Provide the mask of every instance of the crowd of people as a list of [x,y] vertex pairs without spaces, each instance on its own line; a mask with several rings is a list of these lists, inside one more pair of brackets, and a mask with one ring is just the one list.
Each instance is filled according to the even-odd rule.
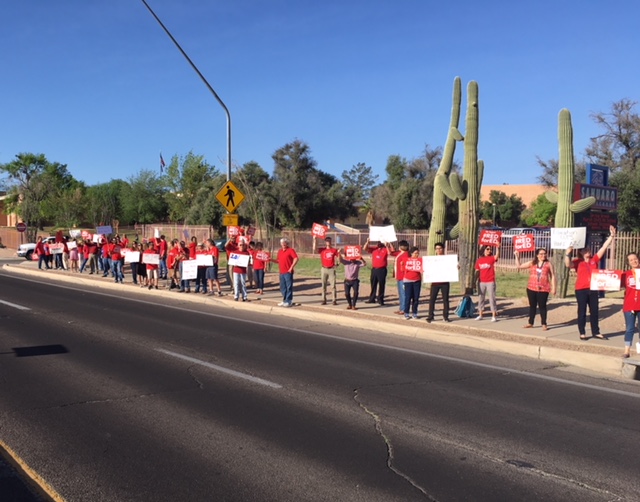
[[[100,274],[122,284],[126,273],[131,275],[131,282],[144,288],[157,289],[159,279],[170,281],[169,289],[185,293],[196,293],[223,296],[219,275],[219,249],[211,238],[199,243],[194,236],[188,243],[177,239],[167,242],[164,234],[140,243],[116,234],[96,242],[92,239],[83,240],[59,239],[53,245],[39,237],[35,251],[39,267],[69,270],[75,273]],[[423,271],[420,250],[401,240],[396,248],[390,244],[379,242],[370,247],[369,239],[356,255],[333,247],[331,238],[327,237],[318,252],[320,260],[321,305],[338,305],[337,267],[344,266],[344,293],[348,310],[356,310],[360,292],[360,270],[368,265],[363,255],[371,256],[370,292],[364,303],[384,306],[386,282],[390,257],[394,258],[393,275],[397,285],[398,309],[394,312],[408,320],[418,319]],[[269,263],[277,263],[282,301],[277,305],[286,308],[294,305],[294,271],[299,259],[287,238],[280,239],[280,248],[274,257],[262,245],[241,232],[226,242],[227,267],[226,278],[232,288],[235,301],[250,302],[248,292],[252,287],[257,295],[263,295],[265,275]],[[600,262],[614,238],[617,230],[611,226],[609,237],[594,255],[587,247],[576,251],[571,246],[565,250],[564,265],[576,273],[575,295],[577,306],[577,323],[579,339],[586,341],[587,309],[592,337],[606,340],[599,327],[598,291],[591,289],[591,273],[601,268]],[[535,251],[533,258],[521,264],[519,251],[514,252],[517,269],[528,270],[526,293],[530,305],[526,328],[532,328],[539,313],[542,330],[548,330],[547,307],[549,296],[557,294],[557,272],[549,259],[547,249],[541,248]],[[477,320],[482,320],[488,302],[493,323],[498,320],[495,267],[499,259],[499,246],[482,248],[475,265],[479,295]],[[629,267],[621,279],[621,287],[625,289],[623,308],[625,323],[625,357],[629,357],[635,329],[640,329],[640,289],[636,289],[640,263],[637,253],[630,253],[627,258]],[[429,288],[427,322],[433,322],[438,295],[442,297],[442,319],[450,323],[450,282],[432,282]],[[445,243],[435,243],[435,255],[445,254]],[[187,262],[196,261],[196,273],[190,265],[191,275],[186,272]]]

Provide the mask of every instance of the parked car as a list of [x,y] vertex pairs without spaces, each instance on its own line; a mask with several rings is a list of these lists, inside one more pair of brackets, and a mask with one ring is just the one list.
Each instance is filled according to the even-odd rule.
[[[16,253],[18,257],[23,257],[27,260],[31,260],[36,247],[36,243],[29,243],[25,244],[21,244],[18,249]],[[42,241],[50,244],[55,243],[55,236],[50,236]]]

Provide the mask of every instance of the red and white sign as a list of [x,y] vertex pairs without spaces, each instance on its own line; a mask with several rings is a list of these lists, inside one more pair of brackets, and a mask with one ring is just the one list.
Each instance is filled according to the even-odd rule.
[[312,227],[312,235],[315,237],[321,238],[325,238],[327,231],[328,230],[326,226],[320,224],[314,223]]
[[246,233],[247,236],[254,236],[256,232],[256,228],[251,226],[247,228]]
[[405,270],[410,271],[418,272],[422,272],[423,270],[423,260],[420,258],[410,258],[406,260],[405,265]]
[[619,291],[621,287],[622,270],[598,270],[591,273],[591,280],[590,289],[596,291]]
[[526,252],[535,251],[535,238],[533,234],[524,234],[522,235],[513,236],[513,243],[514,251],[522,252]]
[[227,226],[228,235],[231,237],[237,237],[239,234],[240,236],[240,231],[239,227],[235,226],[229,226],[228,228]]
[[91,240],[92,238],[92,233],[85,230],[82,230],[81,235],[83,240]]
[[482,230],[480,234],[479,240],[479,244],[483,246],[487,246],[496,247],[500,246],[502,235],[502,231],[486,230]]
[[346,246],[345,249],[345,254],[347,259],[358,259],[362,257],[362,255],[361,246]]
[[270,259],[270,255],[268,252],[264,251],[257,251],[255,255],[255,259],[257,260],[264,261],[269,261]]
[[19,232],[25,232],[27,228],[27,227],[26,223],[22,222],[18,222],[16,226],[16,230]]

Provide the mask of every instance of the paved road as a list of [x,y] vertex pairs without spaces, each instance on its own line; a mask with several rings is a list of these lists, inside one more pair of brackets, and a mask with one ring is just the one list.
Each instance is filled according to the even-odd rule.
[[524,500],[639,500],[640,487],[636,481],[640,461],[635,454],[639,439],[640,390],[636,382],[596,378],[533,361],[294,318],[281,319],[250,311],[236,311],[180,301],[180,297],[139,298],[134,292],[96,292],[80,286],[60,286],[0,275],[0,316],[0,436],[67,501],[168,500]]

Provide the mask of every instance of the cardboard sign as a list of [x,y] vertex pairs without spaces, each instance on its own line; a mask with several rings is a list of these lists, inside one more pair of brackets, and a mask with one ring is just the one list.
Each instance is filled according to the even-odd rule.
[[327,230],[328,230],[326,226],[320,224],[314,223],[313,222],[312,230],[311,234],[315,237],[323,239],[326,237]]
[[187,280],[196,279],[198,270],[196,260],[183,260],[181,263],[181,280]]
[[535,251],[535,236],[532,234],[524,234],[522,235],[513,236],[513,243],[514,251],[523,252],[530,252]]
[[405,270],[407,271],[422,272],[423,270],[423,260],[420,258],[410,258],[406,260],[405,265]]
[[195,260],[198,266],[203,266],[212,267],[214,264],[214,259],[213,255],[207,254],[196,254],[196,258]]
[[596,291],[619,291],[621,286],[622,270],[599,270],[597,271],[593,271],[591,275],[591,280],[590,289]]
[[575,227],[573,228],[551,228],[551,249],[558,249],[565,250],[570,247],[577,249],[581,249],[585,247],[586,237],[586,227]]
[[423,283],[446,282],[459,282],[458,255],[435,255],[423,257]]
[[270,255],[268,252],[264,251],[257,251],[255,255],[255,259],[261,261],[266,261],[264,262],[270,261]]
[[69,250],[78,248],[77,247],[77,245],[76,241],[72,240],[67,242],[67,247]]
[[372,242],[381,242],[385,243],[396,242],[397,238],[394,226],[390,225],[388,226],[369,226],[369,240]]
[[142,254],[138,251],[133,251],[129,250],[125,255],[124,253],[124,262],[127,263],[139,263],[140,261],[140,254]]
[[362,253],[361,246],[346,246],[345,249],[345,254],[346,258],[350,260],[353,259],[358,259],[362,257]]
[[142,262],[146,264],[157,265],[159,265],[160,259],[160,255],[158,254],[144,253],[142,255]]
[[502,235],[502,231],[488,230],[482,230],[480,234],[479,241],[479,245],[484,246],[499,247],[501,242]]
[[250,255],[239,254],[235,253],[230,253],[228,261],[229,265],[241,267],[247,267],[249,263]]
[[79,229],[71,229],[69,230],[69,234],[72,238],[76,239],[78,238],[83,234],[81,233],[84,232]]
[[52,244],[49,244],[49,249],[51,254],[62,254],[64,251],[64,244],[62,243],[56,243]]

